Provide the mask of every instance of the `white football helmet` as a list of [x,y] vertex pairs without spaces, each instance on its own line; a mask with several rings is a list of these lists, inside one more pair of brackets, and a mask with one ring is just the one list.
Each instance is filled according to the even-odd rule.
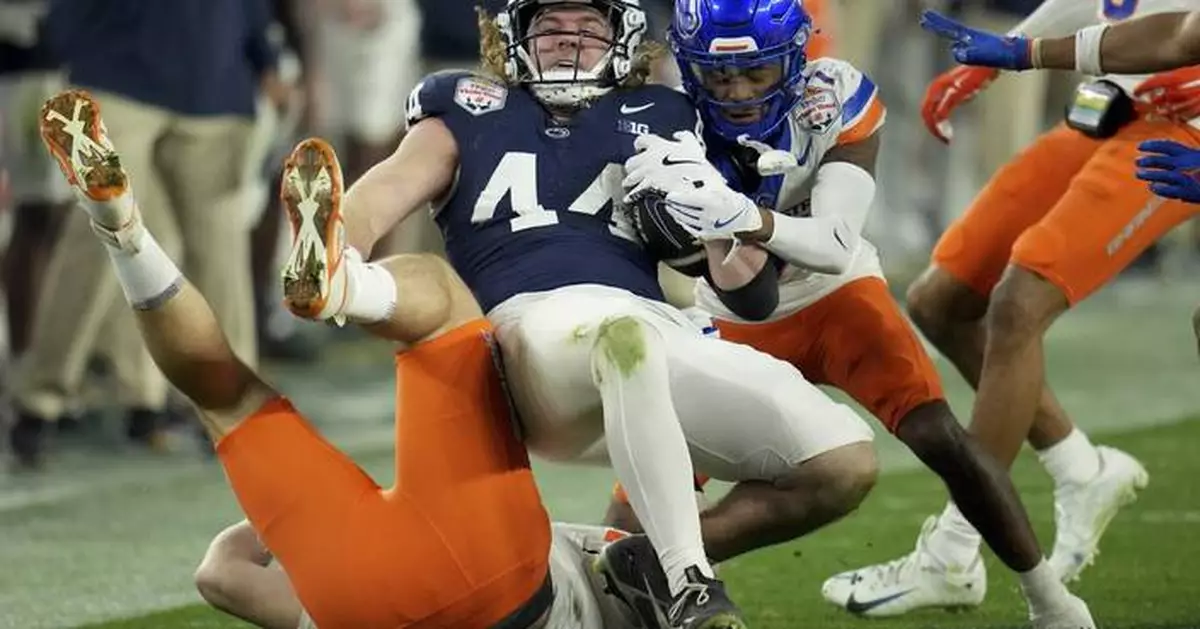
[[[645,15],[640,6],[640,0],[508,0],[504,11],[497,16],[496,23],[504,39],[506,58],[505,72],[509,80],[529,87],[536,97],[544,103],[555,106],[579,106],[608,92],[626,78],[631,70],[633,56],[647,27]],[[530,27],[543,11],[559,6],[572,4],[591,7],[607,17],[613,33],[612,41],[604,40],[608,50],[593,68],[559,67],[542,70],[531,45],[539,37],[550,35],[562,36],[563,32],[555,31],[533,35],[529,33]],[[599,39],[594,34],[574,33],[581,38]]]

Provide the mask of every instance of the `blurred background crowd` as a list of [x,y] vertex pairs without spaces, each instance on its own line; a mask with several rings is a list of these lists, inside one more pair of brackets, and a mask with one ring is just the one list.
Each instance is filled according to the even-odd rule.
[[[146,224],[214,305],[234,348],[249,362],[308,364],[336,345],[354,341],[359,333],[300,322],[281,308],[277,271],[289,228],[274,195],[282,157],[297,139],[313,134],[329,138],[339,150],[348,183],[392,150],[404,132],[403,106],[410,89],[429,71],[477,65],[478,32],[473,0],[0,0],[0,237],[4,322],[0,329],[0,422],[5,450],[18,469],[37,470],[50,445],[104,418],[121,423],[122,440],[158,453],[173,450],[172,434],[188,424],[188,408],[174,396],[146,353],[83,212],[68,212],[73,198],[37,138],[37,113],[44,98],[67,85],[81,86],[99,95],[111,136],[136,183]],[[954,141],[947,149],[925,132],[918,113],[925,86],[952,63],[943,44],[919,30],[916,16],[922,8],[938,8],[991,31],[1006,31],[1036,7],[1040,0],[808,0],[821,33],[821,54],[849,59],[879,84],[889,112],[879,172],[880,190],[867,233],[883,252],[886,270],[898,288],[923,265],[936,238],[998,166],[1060,118],[1076,76],[1048,73],[1006,75],[956,116]],[[1188,227],[1148,252],[1131,273],[1158,279],[1193,263],[1197,242]],[[375,255],[440,248],[430,217],[417,215],[401,226]],[[670,16],[671,0],[643,0],[655,38],[661,38]],[[670,60],[659,68],[659,81],[675,81]],[[674,278],[676,299],[686,300],[689,291]],[[494,14],[504,0],[485,0],[482,5]]]

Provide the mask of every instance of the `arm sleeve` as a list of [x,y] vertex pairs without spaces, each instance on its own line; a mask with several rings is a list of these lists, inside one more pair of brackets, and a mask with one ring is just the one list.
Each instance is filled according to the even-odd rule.
[[779,263],[772,256],[755,277],[745,285],[731,290],[725,290],[716,285],[706,267],[705,278],[724,306],[738,316],[749,321],[763,321],[774,312],[779,302]]

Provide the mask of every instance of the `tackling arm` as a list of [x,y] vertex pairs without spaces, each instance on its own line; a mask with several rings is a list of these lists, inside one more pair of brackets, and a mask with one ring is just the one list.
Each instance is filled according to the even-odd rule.
[[761,229],[738,236],[745,241],[755,242],[794,265],[824,273],[839,274],[848,267],[856,250],[875,193],[874,170],[879,147],[879,130],[862,140],[836,146],[826,154],[817,172],[811,198],[811,213],[809,217],[791,217],[776,212],[760,209],[763,220]]
[[457,172],[459,159],[457,143],[447,126],[437,118],[425,118],[411,127],[394,153],[368,170],[347,192],[343,207],[348,244],[367,257],[378,240],[409,215],[446,194],[451,187]]
[[705,242],[708,264],[705,277],[723,304],[731,311],[744,319],[753,321],[764,320],[773,313],[779,302],[778,274],[773,264],[769,264],[769,253],[758,246],[742,246],[730,255],[734,243],[731,239]]

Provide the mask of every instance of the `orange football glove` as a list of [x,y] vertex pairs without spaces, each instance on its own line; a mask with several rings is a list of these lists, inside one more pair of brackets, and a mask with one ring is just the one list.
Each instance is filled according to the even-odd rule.
[[960,65],[936,77],[928,87],[922,103],[921,114],[925,125],[929,132],[944,143],[949,143],[953,136],[953,129],[949,119],[954,109],[972,99],[998,75],[999,70],[992,68]]
[[1187,121],[1200,116],[1200,66],[1191,66],[1156,74],[1141,84],[1134,92],[1134,97],[1137,102],[1139,110],[1148,115],[1182,121]]

